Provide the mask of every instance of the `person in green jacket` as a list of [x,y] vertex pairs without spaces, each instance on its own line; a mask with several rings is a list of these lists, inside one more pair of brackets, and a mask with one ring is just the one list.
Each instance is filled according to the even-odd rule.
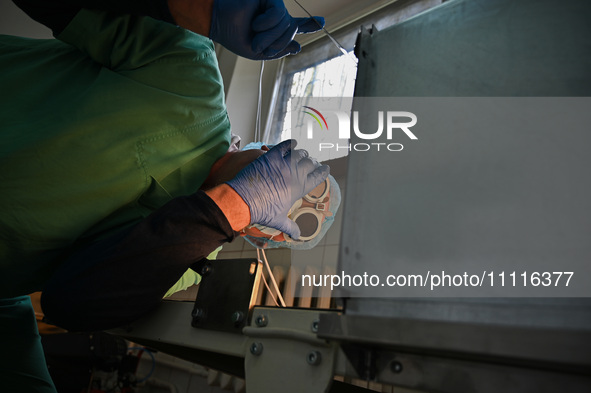
[[[81,8],[82,1],[19,1],[15,3],[52,28],[58,40],[35,40],[5,36],[0,38],[0,60],[2,87],[0,94],[0,185],[0,336],[3,342],[3,359],[0,365],[0,386],[11,391],[55,391],[46,370],[29,300],[24,295],[41,289],[43,310],[51,321],[70,330],[100,330],[130,322],[154,308],[168,290],[190,266],[236,236],[238,230],[253,222],[277,228],[297,238],[297,229],[285,217],[294,196],[302,197],[328,175],[328,168],[320,166],[287,141],[248,166],[236,178],[205,193],[199,189],[214,163],[225,155],[230,145],[231,130],[224,102],[223,89],[211,38],[243,56],[255,59],[272,59],[298,52],[299,46],[293,39],[294,33],[318,30],[318,21],[297,20],[286,13],[282,1],[202,1],[206,15],[185,13],[191,2],[170,0],[165,8],[162,1],[93,2],[111,12]],[[296,191],[283,188],[287,178],[306,173]],[[294,159],[304,170],[291,171],[289,161]],[[151,12],[132,12],[136,6],[150,8]],[[253,173],[269,173],[253,183]]]

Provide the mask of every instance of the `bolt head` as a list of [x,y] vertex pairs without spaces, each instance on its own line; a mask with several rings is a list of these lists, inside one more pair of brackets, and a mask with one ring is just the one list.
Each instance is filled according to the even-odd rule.
[[255,342],[251,344],[250,349],[251,354],[255,356],[260,356],[263,350],[263,345],[264,344]]
[[255,318],[255,322],[256,326],[260,327],[264,327],[267,326],[268,322],[266,315],[262,314],[260,315],[259,315]]
[[312,322],[311,327],[311,331],[315,333],[317,333],[319,329],[319,322],[320,321],[316,320]]
[[390,364],[390,368],[393,373],[398,373],[402,372],[403,368],[402,364],[398,361],[392,361]]
[[321,362],[321,356],[320,352],[316,351],[313,351],[309,352],[306,358],[308,364],[315,366],[320,364]]
[[201,276],[206,276],[211,273],[212,269],[211,265],[209,263],[205,265],[204,265],[201,270]]
[[192,311],[192,316],[195,321],[199,321],[200,320],[204,317],[204,313],[203,309],[199,308],[194,308]]
[[232,314],[232,321],[235,325],[239,325],[244,319],[244,313],[240,311],[237,311]]

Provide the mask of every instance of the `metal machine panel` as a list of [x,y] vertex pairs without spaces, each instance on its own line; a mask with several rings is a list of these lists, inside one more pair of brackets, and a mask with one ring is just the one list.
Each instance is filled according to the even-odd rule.
[[[388,265],[392,269],[424,262],[432,263],[441,254],[449,260],[466,258],[465,251],[485,256],[497,252],[489,246],[497,242],[504,258],[547,259],[548,239],[530,237],[543,232],[538,217],[544,217],[549,206],[565,223],[558,233],[555,268],[560,271],[565,261],[591,261],[591,220],[591,179],[586,173],[591,164],[591,157],[579,148],[591,144],[591,134],[578,130],[575,138],[560,138],[573,130],[565,128],[551,135],[542,133],[531,138],[532,150],[541,151],[545,143],[553,139],[559,146],[546,157],[533,157],[526,144],[504,145],[509,151],[501,154],[492,147],[504,147],[495,141],[488,151],[485,145],[478,146],[478,154],[467,154],[426,142],[407,155],[375,155],[351,150],[338,269],[349,274],[361,274],[374,264]],[[362,97],[582,97],[591,96],[591,23],[591,3],[575,1],[455,0],[384,31],[368,29],[361,33],[356,50],[360,61],[355,96]],[[453,367],[452,359],[458,359],[464,348],[441,336],[439,340],[427,340],[426,348],[401,330],[410,320],[428,329],[443,321],[452,333],[454,325],[460,326],[467,340],[476,339],[480,344],[472,348],[471,364],[500,364],[536,368],[540,361],[538,349],[547,342],[561,342],[561,359],[551,366],[553,356],[545,357],[543,368],[589,376],[591,368],[591,356],[573,351],[591,337],[591,304],[590,299],[497,297],[477,298],[385,298],[360,297],[355,288],[350,288],[346,305],[346,315],[322,320],[321,334],[344,343],[362,343],[365,348],[371,347],[374,328],[382,332],[374,350],[389,348],[400,353],[441,356],[438,361]],[[470,227],[455,224],[446,226],[436,220],[443,215],[431,214],[437,206],[452,220],[455,212],[467,211],[466,200],[462,196],[461,184],[511,186],[506,192],[521,194],[530,198],[494,200],[498,208],[495,216],[471,222]],[[574,170],[565,173],[559,184],[533,192],[530,181],[544,176],[539,170],[553,160],[567,160]],[[473,391],[462,389],[465,379],[443,387],[440,380],[430,379],[427,361],[414,384],[405,385],[440,391]],[[506,353],[492,361],[504,339],[505,329],[517,329],[520,338],[519,355]],[[503,391],[529,391],[525,369],[520,368],[503,387]],[[505,165],[507,156],[518,162],[520,156],[532,159],[527,171],[517,171]],[[463,135],[450,135],[459,151],[472,148]],[[433,184],[450,185],[446,196],[431,191]],[[479,199],[471,208],[476,216],[490,201]],[[425,241],[424,234],[433,235],[435,225],[444,241]],[[508,244],[511,233],[528,240],[523,243]],[[375,168],[394,168],[391,172],[381,171],[379,181],[372,174]],[[558,364],[571,363],[578,365],[569,371]],[[416,236],[393,237],[409,230]],[[350,143],[368,142],[353,136]],[[498,238],[486,238],[488,232],[498,234]],[[581,274],[579,280],[589,280],[589,275]],[[392,327],[392,336],[386,329],[375,326]],[[478,140],[478,129],[474,129],[474,141]],[[577,239],[575,246],[569,247],[571,239]],[[395,174],[405,175],[403,183]],[[373,329],[360,328],[371,323]]]

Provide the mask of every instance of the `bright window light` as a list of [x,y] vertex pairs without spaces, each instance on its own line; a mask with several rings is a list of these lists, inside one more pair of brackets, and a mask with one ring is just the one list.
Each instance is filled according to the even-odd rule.
[[[282,127],[280,140],[290,139],[291,123],[291,110],[292,98],[299,97],[309,98],[328,97],[353,97],[357,66],[350,57],[352,54],[348,56],[342,55],[314,65],[294,74],[290,91],[290,96],[287,101],[287,105]],[[342,149],[338,151],[326,151],[319,154],[323,156],[314,157],[320,161],[342,157],[348,155],[348,150]],[[339,143],[338,135],[334,134],[334,144]]]

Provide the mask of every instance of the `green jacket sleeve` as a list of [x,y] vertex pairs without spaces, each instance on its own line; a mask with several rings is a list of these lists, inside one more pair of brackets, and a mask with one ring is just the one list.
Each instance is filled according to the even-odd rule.
[[[0,37],[0,64],[2,84],[0,91],[0,114],[3,120],[0,135],[0,182],[7,191],[0,196],[0,270],[0,294],[14,296],[39,290],[72,250],[82,244],[109,236],[138,222],[174,198],[193,194],[207,176],[213,163],[227,151],[230,139],[230,126],[225,106],[222,83],[212,42],[206,38],[164,22],[147,17],[111,15],[96,11],[81,10],[57,40],[34,40],[15,37]],[[160,298],[186,270],[186,265],[160,294]]]
[[136,69],[159,60],[173,62],[175,57],[203,57],[215,54],[213,42],[207,38],[196,34],[182,28],[147,17],[124,15],[115,17],[111,14],[99,11],[83,9],[77,14],[63,31],[56,38],[75,47],[103,66],[116,71]]
[[174,20],[171,15],[168,6],[168,0],[13,0],[13,2],[32,18],[38,22],[48,27],[57,35],[62,32],[67,25],[82,8],[100,10],[120,15],[125,14],[147,16],[175,24]]

